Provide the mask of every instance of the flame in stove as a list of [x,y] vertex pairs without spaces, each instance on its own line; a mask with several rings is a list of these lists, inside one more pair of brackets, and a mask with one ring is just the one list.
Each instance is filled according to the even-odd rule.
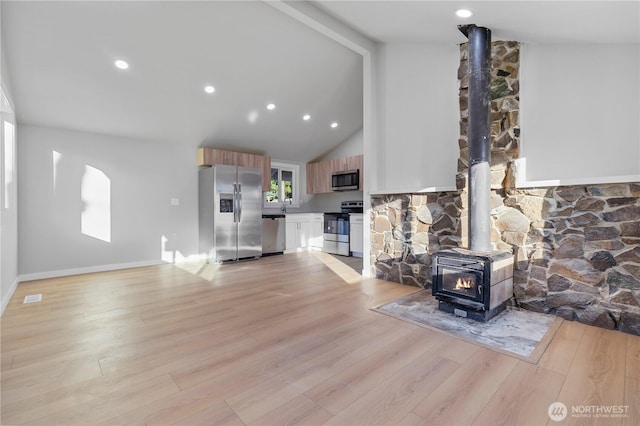
[[469,289],[473,288],[473,285],[472,280],[464,280],[460,278],[458,278],[454,289],[457,290],[465,289]]

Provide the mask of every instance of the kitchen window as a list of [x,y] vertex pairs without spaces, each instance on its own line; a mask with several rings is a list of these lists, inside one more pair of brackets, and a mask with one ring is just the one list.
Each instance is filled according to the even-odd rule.
[[287,206],[299,207],[299,165],[276,162],[271,162],[271,174],[270,191],[265,193],[265,207],[273,207],[280,206],[284,203]]

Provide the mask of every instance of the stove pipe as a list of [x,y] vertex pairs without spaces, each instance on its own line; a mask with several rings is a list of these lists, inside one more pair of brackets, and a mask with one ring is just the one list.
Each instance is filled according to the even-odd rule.
[[489,29],[472,25],[459,25],[458,29],[469,39],[468,53],[469,73],[468,98],[468,183],[469,227],[469,250],[486,252],[491,251],[491,227],[490,204],[491,181],[490,164],[491,160],[490,133],[490,95],[491,73],[491,33]]

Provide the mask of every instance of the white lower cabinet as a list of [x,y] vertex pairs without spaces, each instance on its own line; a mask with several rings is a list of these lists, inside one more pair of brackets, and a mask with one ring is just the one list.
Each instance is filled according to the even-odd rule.
[[363,257],[363,214],[358,213],[354,214],[352,213],[349,218],[350,226],[350,251],[352,252],[352,256],[359,257]]
[[296,213],[292,214],[286,214],[285,223],[285,228],[286,234],[285,238],[286,244],[285,251],[291,252],[303,249],[317,249],[322,247],[322,228],[323,230],[322,214],[310,213]]
[[296,221],[290,221],[287,215],[285,223],[285,242],[285,251],[293,251],[301,247],[300,240],[300,223]]
[[324,224],[324,219],[323,214],[313,214],[312,217],[310,232],[309,237],[309,246],[314,249],[322,249],[323,244]]

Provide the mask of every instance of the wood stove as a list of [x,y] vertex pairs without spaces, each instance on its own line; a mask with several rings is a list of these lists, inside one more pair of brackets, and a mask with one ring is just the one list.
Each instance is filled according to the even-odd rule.
[[469,189],[468,193],[469,217],[469,249],[452,249],[435,253],[432,269],[432,294],[439,300],[439,310],[485,322],[505,309],[507,301],[513,296],[513,253],[492,251],[491,238],[490,193],[491,189],[490,156],[490,131],[491,33],[489,29],[472,25],[458,25],[459,30],[469,39],[468,132],[468,175]]
[[460,248],[437,252],[432,267],[432,294],[439,300],[439,309],[459,316],[471,318],[480,321],[487,321],[505,309],[507,302],[513,294],[513,256],[507,252],[498,252],[480,253]]

